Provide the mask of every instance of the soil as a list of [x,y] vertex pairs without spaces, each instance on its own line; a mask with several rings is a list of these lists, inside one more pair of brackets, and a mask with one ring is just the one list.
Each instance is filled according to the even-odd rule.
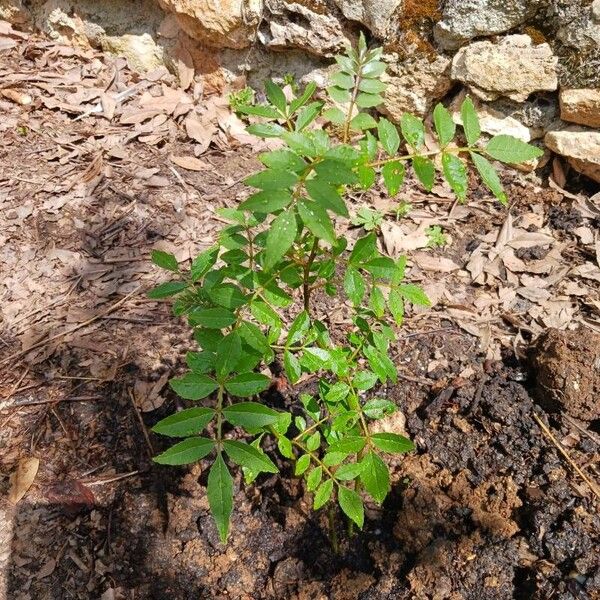
[[590,331],[561,332],[554,329],[550,329],[538,339],[534,359],[534,366],[536,370],[539,400],[546,408],[565,412],[571,416],[588,422],[600,419],[600,336]]
[[[517,174],[503,174],[512,204],[510,215],[474,185],[469,205],[459,206],[441,185],[428,200],[410,183],[403,195],[416,206],[412,219],[438,219],[455,239],[448,248],[411,253],[410,281],[425,284],[435,306],[426,312],[410,309],[394,352],[400,383],[378,391],[394,401],[400,410],[377,426],[411,436],[418,451],[391,461],[393,489],[382,507],[368,505],[365,529],[348,536],[343,518],[336,516],[341,552],[332,551],[325,515],[311,511],[311,498],[280,459],[281,476],[262,476],[248,487],[236,473],[232,533],[227,547],[220,544],[206,502],[206,461],[184,469],[160,467],[150,459],[169,442],[149,432],[151,426],[183,403],[168,389],[167,380],[185,370],[183,355],[193,344],[188,328],[170,314],[168,303],[149,302],[141,292],[163,277],[147,260],[153,247],[175,252],[182,263],[213,242],[221,223],[215,209],[235,205],[246,192],[240,182],[257,167],[255,148],[213,143],[200,157],[209,166],[201,172],[173,168],[168,156],[191,156],[197,148],[185,137],[180,120],[161,120],[161,139],[144,140],[129,126],[89,116],[75,121],[67,103],[44,106],[34,89],[26,88],[35,101],[26,107],[3,103],[0,191],[2,326],[0,338],[0,599],[5,600],[199,600],[327,600],[592,600],[600,598],[600,523],[598,499],[539,426],[536,414],[591,480],[598,480],[599,439],[596,424],[579,423],[561,410],[547,413],[537,403],[536,369],[529,369],[525,349],[539,331],[557,322],[561,327],[598,328],[598,280],[592,266],[593,246],[576,237],[595,217],[554,190],[534,185]],[[50,42],[28,41],[4,63],[17,74],[45,67],[70,76],[65,89],[71,95],[73,74],[83,60],[85,75],[101,91],[114,79],[114,66],[55,49]],[[513,220],[524,223],[516,250],[504,263],[480,274],[472,256],[508,241]],[[16,466],[30,456],[40,460],[33,484],[15,506],[7,500]],[[348,321],[343,303],[322,297],[316,307],[334,326]],[[273,392],[264,401],[296,407],[296,397],[289,389],[283,398]],[[125,138],[117,155],[97,146],[121,136]],[[581,354],[567,363],[592,382]],[[566,263],[573,269],[540,283],[540,276]],[[547,222],[556,235],[549,244],[539,232]],[[93,171],[95,185],[72,194]],[[532,294],[544,284],[555,303]],[[44,94],[63,89],[42,84]],[[444,259],[450,270],[435,271]],[[376,204],[375,195],[357,200]]]

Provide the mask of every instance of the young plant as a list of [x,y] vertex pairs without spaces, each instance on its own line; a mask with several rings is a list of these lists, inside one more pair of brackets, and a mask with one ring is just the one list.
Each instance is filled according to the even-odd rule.
[[[471,159],[483,181],[503,204],[507,197],[489,158],[515,164],[537,157],[540,150],[503,134],[481,144],[478,118],[469,99],[461,106],[466,145],[455,145],[455,123],[441,103],[433,112],[437,148],[425,147],[425,126],[419,118],[405,114],[399,127],[364,110],[380,105],[385,86],[379,78],[385,69],[381,49],[368,49],[362,35],[357,49],[336,57],[339,68],[327,90],[331,105],[315,99],[316,86],[312,83],[290,101],[278,85],[266,81],[267,105],[238,105],[239,112],[263,119],[250,125],[247,131],[260,137],[280,139],[282,147],[259,156],[265,168],[244,180],[254,191],[237,208],[220,211],[230,223],[222,229],[215,244],[195,257],[189,270],[182,271],[173,255],[155,250],[153,262],[171,273],[171,279],[149,292],[152,299],[175,297],[174,314],[187,319],[199,348],[186,354],[189,371],[169,383],[176,393],[193,404],[155,424],[154,432],[182,439],[154,459],[165,465],[182,465],[211,457],[206,494],[221,540],[227,540],[233,506],[234,482],[230,468],[240,466],[247,482],[278,469],[271,453],[264,450],[266,440],[273,440],[283,458],[295,462],[295,474],[304,479],[316,511],[328,505],[332,516],[335,502],[358,528],[364,523],[363,498],[367,495],[381,505],[391,488],[386,456],[412,451],[414,443],[398,433],[376,432],[373,423],[397,410],[381,387],[398,379],[391,351],[396,325],[403,324],[405,304],[428,305],[423,289],[405,280],[406,258],[395,260],[380,252],[376,232],[367,233],[348,248],[346,236],[336,234],[336,217],[349,217],[346,197],[350,189],[368,190],[381,179],[390,197],[398,194],[407,168],[412,168],[425,189],[431,190],[438,169],[461,201],[467,196],[467,157]],[[273,383],[266,369],[280,361],[291,387],[302,381],[313,382],[312,393],[301,393],[289,413],[263,403],[260,395]],[[350,318],[332,332],[326,315],[320,319],[313,306],[316,293],[337,306],[345,300]],[[295,317],[288,326],[283,311]]]
[[427,244],[428,247],[436,248],[445,246],[448,242],[448,236],[443,232],[442,228],[438,225],[433,225],[428,227],[425,234],[428,239]]
[[241,107],[249,105],[254,102],[255,93],[253,89],[247,86],[237,91],[231,92],[228,96],[228,100],[230,107],[234,112],[238,113],[240,108]]
[[370,209],[366,207],[360,207],[357,211],[355,216],[351,220],[352,224],[358,226],[362,226],[366,231],[377,230],[381,225],[385,216],[383,212]]

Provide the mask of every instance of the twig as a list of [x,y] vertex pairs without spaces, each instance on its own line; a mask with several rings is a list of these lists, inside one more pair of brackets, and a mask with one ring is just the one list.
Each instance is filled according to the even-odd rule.
[[135,397],[131,389],[129,389],[128,394],[130,401],[139,423],[145,440],[146,441],[149,458],[151,459],[155,452],[149,437],[147,430],[135,401]]
[[545,434],[552,442],[573,468],[588,485],[596,497],[600,500],[600,493],[596,487],[596,484],[589,479],[589,478],[579,467],[573,460],[567,452],[561,445],[549,429],[535,413],[532,415]]
[[95,316],[77,325],[66,331],[57,334],[39,342],[26,349],[11,355],[0,361],[0,365],[6,364],[27,354],[33,350],[46,345],[50,342],[68,335],[80,329],[89,325],[99,319],[109,314],[125,303],[129,299],[137,293],[142,288],[139,285],[135,290],[130,293],[117,302]]
[[7,396],[4,399],[4,401],[8,401],[17,390],[19,386],[22,382],[28,373],[29,371],[29,367],[26,367],[26,368],[21,376],[11,389]]
[[139,474],[140,473],[139,469],[131,472],[118,475],[105,479],[101,478],[94,480],[90,481],[82,480],[81,482],[87,486],[107,484],[122,480]]
[[34,400],[26,402],[21,402],[8,405],[4,403],[0,404],[0,411],[6,409],[16,409],[47,404],[50,404],[62,402],[80,402],[96,400],[101,400],[105,397],[100,395],[96,395],[94,396],[88,396],[68,397],[61,399],[50,398],[39,400]]

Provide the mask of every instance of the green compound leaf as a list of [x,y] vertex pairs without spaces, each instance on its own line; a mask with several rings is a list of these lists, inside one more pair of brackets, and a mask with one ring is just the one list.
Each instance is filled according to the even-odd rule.
[[415,149],[417,149],[424,144],[425,134],[425,129],[422,121],[416,117],[408,113],[404,113],[401,118],[400,122],[402,134],[409,145]]
[[508,200],[498,175],[492,164],[487,159],[480,155],[472,152],[470,154],[474,164],[482,180],[498,200],[503,204],[507,204]]
[[286,341],[286,346],[290,346],[299,341],[305,336],[310,326],[310,318],[308,312],[304,310],[297,315],[290,327]]
[[236,315],[230,310],[223,308],[202,308],[190,312],[190,316],[193,320],[195,324],[211,329],[221,329],[232,325],[236,320]]
[[208,295],[212,302],[228,309],[233,310],[247,303],[247,298],[238,286],[230,283],[224,283],[226,284],[215,285],[208,290]]
[[390,488],[390,477],[388,467],[378,455],[371,451],[362,459],[363,467],[361,474],[361,480],[366,490],[378,504],[381,504],[389,492]]
[[517,164],[540,157],[544,154],[541,149],[526,143],[512,136],[502,134],[493,137],[487,144],[484,151],[492,158],[505,163]]
[[396,128],[397,127],[385,118],[381,118],[377,126],[379,141],[389,156],[395,155],[398,150],[400,143],[400,137]]
[[414,284],[406,284],[398,286],[398,290],[401,295],[407,300],[416,305],[425,306],[430,306],[431,302],[421,287]]
[[397,289],[391,289],[389,293],[387,301],[389,310],[397,325],[402,325],[404,318],[404,301],[403,297]]
[[371,419],[380,419],[395,412],[397,408],[395,404],[389,400],[376,398],[368,401],[363,407],[364,414]]
[[160,299],[169,297],[179,293],[186,289],[188,286],[188,284],[184,282],[179,282],[173,281],[163,283],[152,289],[148,293],[148,298],[153,299]]
[[399,161],[392,161],[383,165],[381,172],[384,180],[384,182],[390,196],[395,196],[400,189],[404,180],[405,170],[404,164]]
[[360,452],[364,447],[366,442],[365,438],[359,436],[349,435],[335,442],[331,443],[328,452],[339,452],[347,454]]
[[247,132],[258,137],[264,138],[268,138],[281,137],[286,131],[283,127],[277,124],[273,123],[257,123],[249,126],[246,129]]
[[298,174],[282,169],[274,169],[268,168],[246,178],[244,182],[248,185],[262,190],[269,191],[286,189],[292,187],[296,182],[298,178]]
[[360,496],[354,491],[342,486],[338,487],[338,501],[342,511],[360,528],[362,528],[364,523],[364,507]]
[[284,368],[287,376],[291,384],[293,385],[299,381],[302,371],[300,362],[296,356],[288,351],[284,351]]
[[369,307],[373,312],[377,318],[383,317],[385,310],[385,298],[382,292],[378,287],[374,286],[371,291],[371,294],[369,302]]
[[289,170],[295,172],[300,172],[307,166],[305,161],[295,153],[290,150],[282,149],[278,149],[269,152],[261,153],[259,156],[260,161],[266,166],[271,168],[283,170]]
[[415,449],[413,442],[409,439],[401,435],[392,433],[376,433],[371,436],[372,443],[379,449],[388,453],[404,453],[409,452]]
[[361,92],[356,96],[356,105],[361,108],[370,108],[378,106],[383,103],[383,97],[379,94],[373,94]]
[[359,265],[372,258],[377,254],[377,248],[376,246],[377,238],[374,233],[370,233],[357,240],[351,253],[349,259],[349,263],[353,265]]
[[357,131],[362,131],[373,128],[377,127],[377,122],[372,116],[367,113],[363,112],[359,112],[356,116],[351,119],[350,124],[350,129]]
[[244,105],[236,107],[236,112],[248,115],[255,116],[259,116],[267,118],[275,119],[281,116],[279,112],[274,108],[269,106],[263,105]]
[[212,352],[204,350],[200,352],[188,352],[186,355],[186,363],[192,372],[204,374],[214,370],[215,365],[216,355]]
[[255,430],[276,423],[280,417],[280,413],[262,404],[254,402],[245,402],[231,405],[223,409],[224,418],[233,425],[242,427],[249,430]]
[[439,139],[440,144],[442,148],[446,146],[453,139],[455,134],[456,126],[449,111],[439,102],[434,109],[433,114],[435,129]]
[[278,215],[272,222],[268,232],[267,237],[263,267],[267,271],[271,270],[281,259],[292,246],[296,237],[297,225],[295,216],[293,210],[287,210]]
[[267,376],[257,373],[243,373],[225,382],[225,389],[234,396],[241,397],[246,397],[254,395],[266,390],[269,386],[271,381]]
[[158,456],[154,457],[154,462],[167,465],[186,465],[197,461],[209,454],[214,447],[214,441],[210,439],[198,437],[192,437],[176,444]]
[[305,454],[300,456],[296,464],[295,471],[295,475],[298,476],[302,475],[309,467],[311,462],[311,458],[309,454]]
[[314,510],[317,510],[324,506],[330,499],[332,495],[333,489],[334,484],[332,479],[328,479],[320,485],[315,494],[313,506]]
[[308,491],[311,492],[315,490],[321,481],[322,477],[322,473],[323,471],[321,466],[318,466],[312,469],[306,478],[307,488]]
[[268,458],[268,456],[256,448],[243,442],[232,440],[224,440],[223,447],[228,456],[238,465],[249,469],[256,472],[261,472],[278,473],[276,465]]
[[355,479],[361,474],[363,467],[362,461],[361,463],[350,463],[341,465],[335,472],[335,478],[339,480],[346,481]]
[[306,200],[302,200],[297,204],[299,214],[302,220],[311,233],[318,238],[323,240],[334,246],[336,240],[332,222],[324,208],[315,202],[311,202]]
[[151,256],[152,262],[161,268],[174,272],[176,272],[179,270],[177,261],[176,257],[172,254],[163,251],[157,250],[152,250]]
[[219,453],[209,472],[207,490],[207,495],[211,512],[219,533],[220,539],[222,543],[226,542],[229,530],[230,519],[233,507],[233,480],[229,471],[220,453]]
[[468,188],[468,180],[466,168],[462,160],[454,154],[444,153],[442,156],[442,161],[443,173],[446,179],[459,200],[465,201]]
[[225,336],[219,346],[216,356],[215,366],[216,372],[219,377],[225,377],[234,370],[241,357],[242,351],[242,344],[241,339],[237,331],[233,331]]
[[212,393],[219,387],[217,382],[211,378],[205,375],[194,373],[188,373],[179,378],[170,379],[170,386],[181,398],[192,400],[199,400],[204,398]]
[[432,160],[419,156],[415,156],[412,160],[412,165],[416,176],[426,190],[430,192],[433,187],[435,179],[435,166]]
[[246,200],[240,204],[239,209],[262,214],[268,214],[284,208],[289,205],[292,199],[291,193],[286,190],[275,190],[270,192],[263,191],[252,195]]
[[204,429],[214,416],[215,412],[212,408],[196,407],[177,412],[163,419],[153,426],[151,430],[155,433],[172,437],[187,437],[198,433]]
[[481,131],[479,119],[472,100],[470,97],[466,97],[461,106],[461,118],[466,139],[469,146],[473,146],[480,137]]
[[286,100],[285,95],[282,89],[269,78],[265,83],[265,89],[268,100],[282,113],[285,114],[286,110]]
[[312,198],[324,208],[342,216],[348,216],[348,211],[345,203],[336,188],[319,177],[316,177],[305,182],[305,186],[308,193]]
[[381,93],[385,91],[387,87],[387,85],[379,80],[375,79],[362,79],[359,84],[359,90],[365,92],[375,94]]
[[343,284],[345,292],[355,307],[360,305],[365,294],[366,286],[363,275],[356,268],[349,266],[346,271]]

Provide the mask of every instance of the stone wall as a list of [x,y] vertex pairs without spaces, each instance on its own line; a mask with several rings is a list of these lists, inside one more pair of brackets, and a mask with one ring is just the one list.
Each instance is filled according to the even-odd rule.
[[487,133],[508,132],[528,141],[545,139],[547,147],[567,157],[572,166],[600,182],[600,94],[600,0],[148,0],[0,0],[0,16],[22,27],[34,26],[65,42],[94,47],[127,56],[134,69],[151,70],[164,63],[176,73],[178,62],[194,67],[196,77],[202,81],[206,94],[249,84],[259,88],[265,76],[280,77],[289,72],[302,81],[313,79],[325,83],[332,56],[354,41],[361,29],[375,42],[383,45],[389,68],[385,78],[389,85],[382,112],[397,120],[404,110],[423,115],[440,99],[455,107],[462,94],[470,93],[476,100]]

